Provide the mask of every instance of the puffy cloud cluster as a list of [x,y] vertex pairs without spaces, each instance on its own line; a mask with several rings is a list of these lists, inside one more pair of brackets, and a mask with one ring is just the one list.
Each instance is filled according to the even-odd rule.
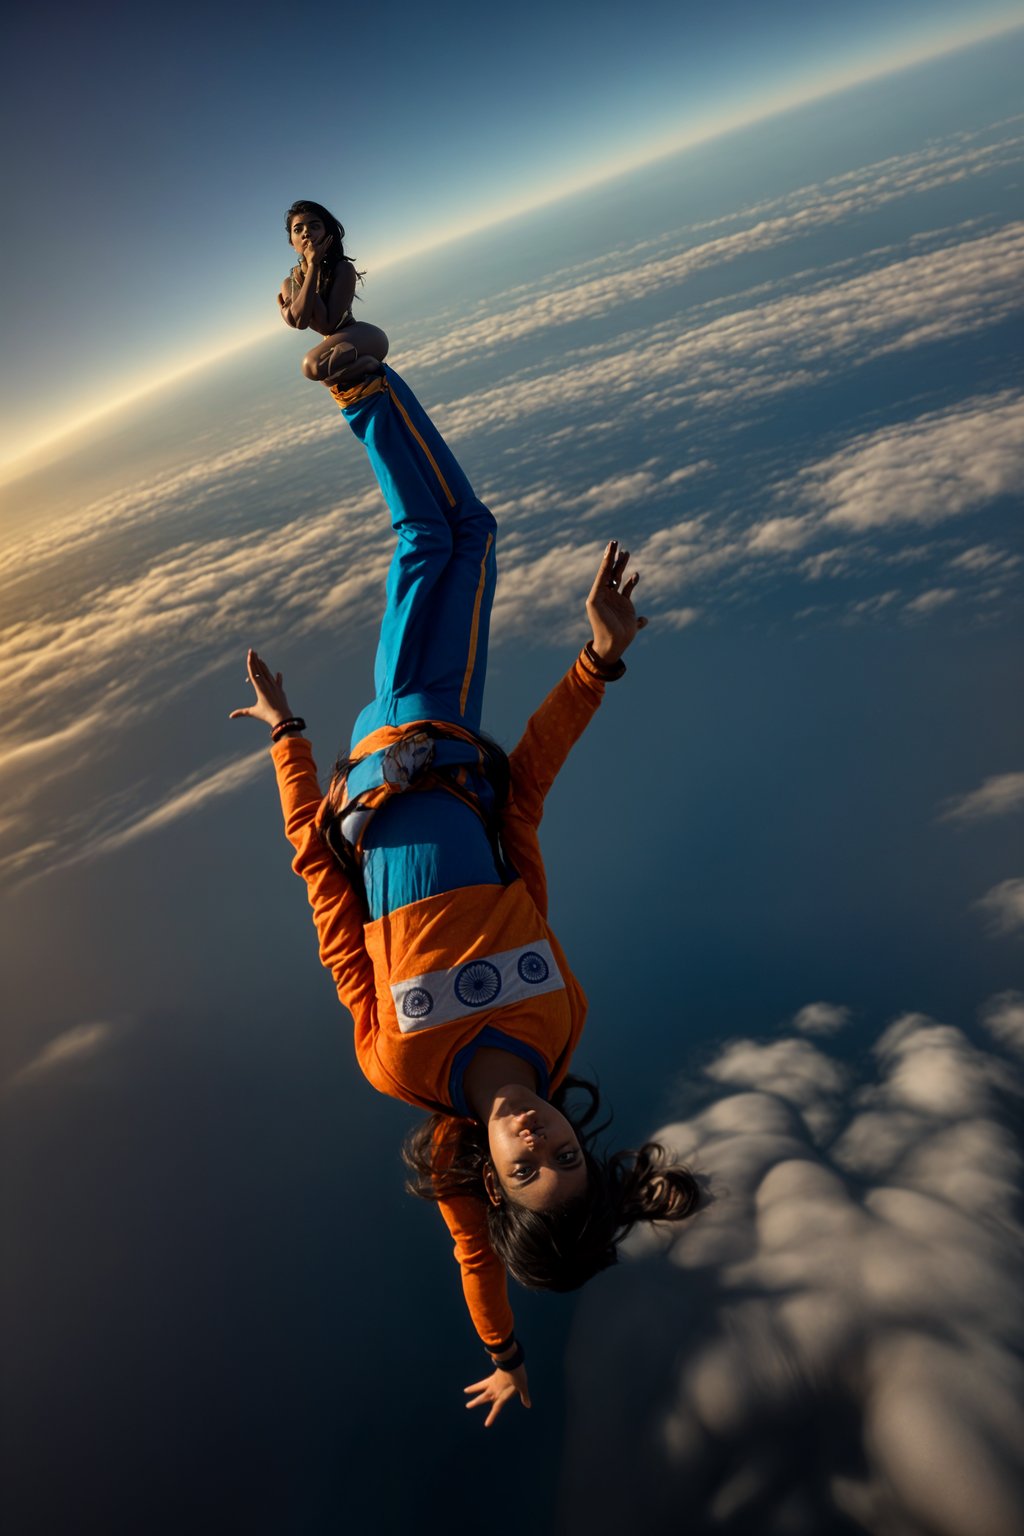
[[1024,928],[1024,878],[1008,878],[992,888],[981,897],[977,904],[989,917],[993,930],[996,934],[1007,935]]
[[[573,1389],[560,1530],[598,1535],[620,1530],[797,1536],[860,1531],[876,1536],[1015,1536],[1024,1504],[1024,1321],[1020,1300],[1022,1155],[1018,1129],[1022,1082],[1007,1057],[924,1015],[899,1017],[875,1042],[870,1068],[858,1070],[803,1038],[733,1041],[707,1064],[703,1077],[717,1089],[696,1112],[657,1135],[701,1177],[711,1197],[702,1213],[679,1228],[638,1231],[630,1241],[632,1260],[596,1282],[582,1303],[568,1361]],[[996,1043],[1019,1049],[1024,1041],[1021,994],[1000,994],[981,1014]]]
[[794,1028],[804,1034],[827,1036],[838,1032],[849,1022],[851,1011],[847,1007],[823,1001],[818,1001],[806,1005],[797,1012],[792,1021]]
[[1024,395],[1009,391],[993,396],[971,398],[950,409],[934,412],[855,438],[839,452],[807,467],[800,476],[795,498],[812,508],[827,528],[861,532],[897,524],[935,524],[1017,490],[1024,470]]
[[985,1027],[1003,1046],[1019,1054],[1024,1054],[1024,993],[1013,990],[1008,990],[990,999],[982,1013]]

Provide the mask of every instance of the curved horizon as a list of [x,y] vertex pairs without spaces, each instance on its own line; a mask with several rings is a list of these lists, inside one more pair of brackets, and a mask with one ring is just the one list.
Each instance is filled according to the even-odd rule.
[[[998,19],[973,28],[949,32],[921,47],[906,46],[866,65],[862,62],[823,74],[817,69],[812,82],[805,71],[795,79],[768,88],[755,107],[740,111],[731,105],[671,133],[626,150],[613,160],[577,173],[551,178],[541,193],[481,208],[479,204],[453,229],[450,221],[422,238],[372,259],[375,271],[391,269],[523,217],[665,159],[701,147],[723,137],[893,75],[908,71],[1023,30],[1024,21],[1006,21],[1004,12]],[[128,381],[114,393],[54,430],[43,429],[26,447],[22,431],[15,451],[0,450],[0,485],[7,485],[61,459],[74,449],[73,439],[89,428],[161,390],[271,338],[280,328],[271,322],[254,327],[240,339],[176,361],[169,359],[159,377]]]

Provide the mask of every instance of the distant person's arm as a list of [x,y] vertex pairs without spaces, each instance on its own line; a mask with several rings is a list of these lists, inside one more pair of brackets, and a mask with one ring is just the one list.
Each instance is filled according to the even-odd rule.
[[278,299],[282,317],[289,326],[299,329],[311,328],[322,334],[328,334],[328,311],[317,291],[317,282],[321,260],[333,240],[333,236],[328,236],[318,245],[307,238],[302,254],[303,260],[302,281],[297,287],[291,275],[283,283]]

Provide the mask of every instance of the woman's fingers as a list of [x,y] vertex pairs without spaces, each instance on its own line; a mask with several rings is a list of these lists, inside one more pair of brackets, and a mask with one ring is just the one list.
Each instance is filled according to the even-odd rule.
[[612,540],[607,547],[598,568],[588,601],[594,601],[603,587],[607,585],[617,554],[618,545],[616,540]]
[[[623,578],[630,558],[630,550],[620,547],[618,540],[611,540],[600,563],[588,601],[597,601],[603,596],[621,591]],[[629,590],[634,586],[638,577],[630,578],[631,584]]]
[[473,1409],[490,1404],[490,1409],[484,1421],[485,1427],[490,1427],[498,1416],[505,1403],[518,1394],[525,1407],[530,1407],[530,1402],[525,1383],[521,1386],[510,1380],[504,1381],[499,1386],[500,1376],[496,1375],[466,1387],[464,1390],[467,1395],[473,1394],[465,1405],[467,1409]]
[[513,1393],[513,1389],[505,1389],[495,1401],[487,1417],[484,1422],[485,1427],[489,1428],[499,1415],[504,1405]]
[[228,718],[232,719],[244,717],[249,717],[252,715],[252,711],[247,708],[241,708],[231,712]]
[[280,688],[283,683],[283,674],[279,672],[275,674],[271,672],[268,666],[254,650],[250,650],[247,657],[247,665],[248,679],[258,691],[266,692],[269,688],[274,687]]

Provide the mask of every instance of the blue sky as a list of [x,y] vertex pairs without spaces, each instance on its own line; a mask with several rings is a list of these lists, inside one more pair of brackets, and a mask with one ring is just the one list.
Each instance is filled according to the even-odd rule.
[[[300,19],[278,9],[188,6],[156,12],[118,4],[53,16],[23,10],[9,29],[5,138],[20,147],[5,169],[5,204],[15,212],[4,266],[6,369],[0,461],[20,457],[37,443],[152,380],[244,341],[272,321],[271,294],[287,257],[280,228],[281,212],[297,194],[332,204],[350,230],[352,250],[372,268],[697,136],[1020,19],[1019,8],[1000,1],[969,12],[954,0],[875,0],[839,7],[788,0],[771,8],[746,0],[707,5],[653,0],[636,24],[625,24],[619,4],[551,8],[535,0],[500,13],[460,0],[434,6],[344,7]],[[46,57],[44,79],[23,61]],[[70,364],[75,387],[54,389]]]

